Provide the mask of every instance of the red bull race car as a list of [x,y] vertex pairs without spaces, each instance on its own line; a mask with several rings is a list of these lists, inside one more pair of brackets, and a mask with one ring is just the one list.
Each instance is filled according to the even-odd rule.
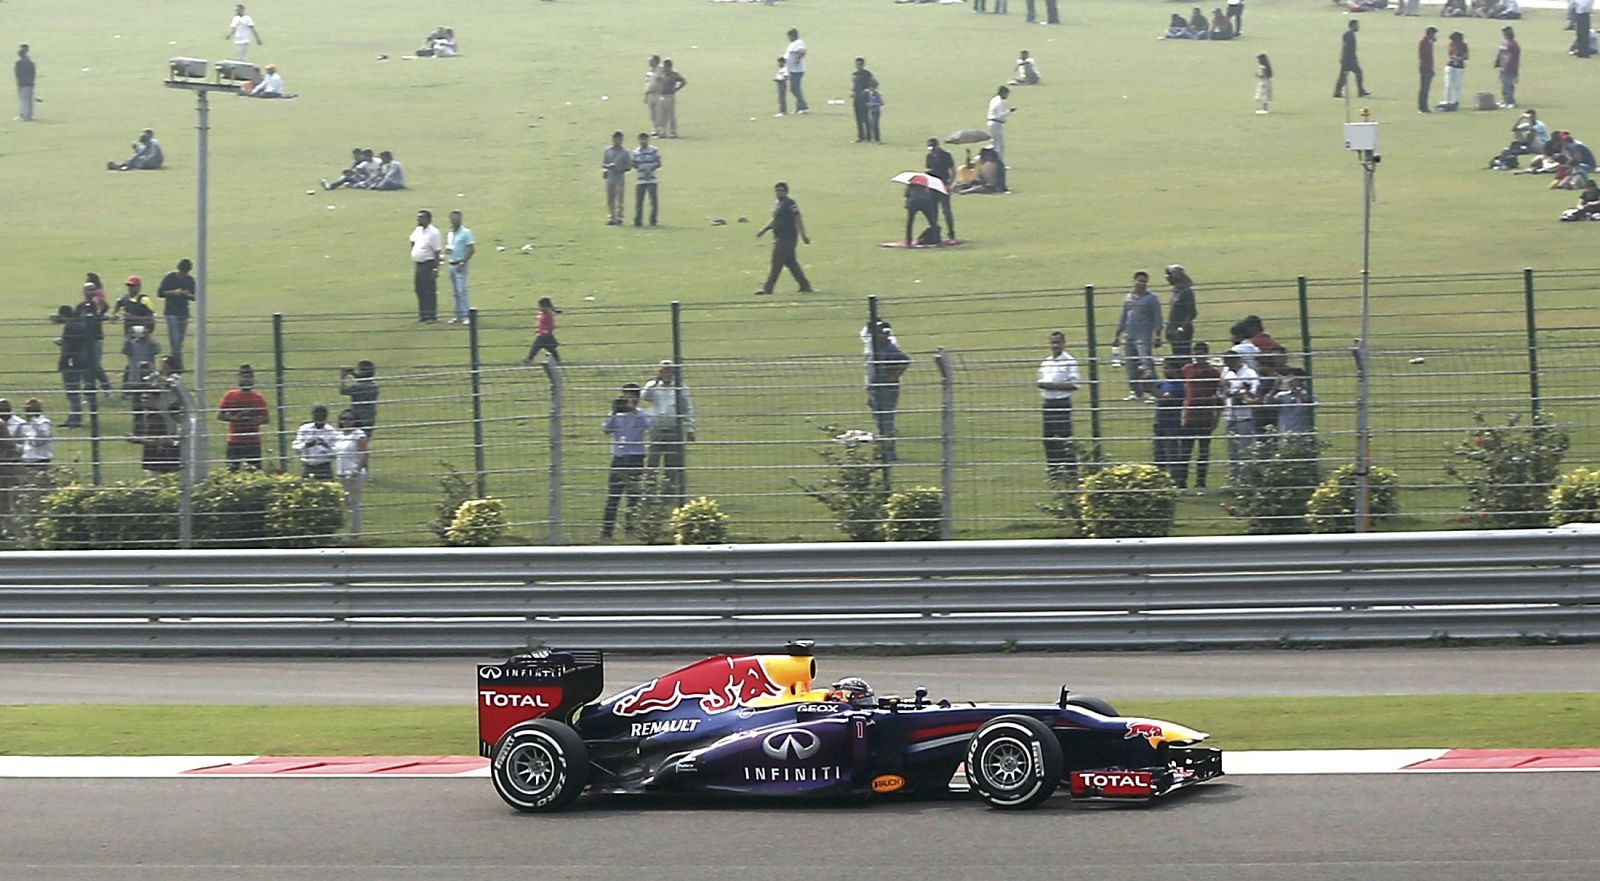
[[508,805],[524,813],[564,810],[585,793],[620,794],[667,791],[763,796],[896,798],[948,796],[962,768],[968,790],[997,809],[1036,807],[1062,788],[1075,800],[1144,802],[1222,775],[1221,750],[1196,746],[1208,735],[1168,721],[1120,716],[1104,701],[1063,690],[1052,704],[986,704],[931,701],[922,687],[910,698],[876,696],[863,680],[848,677],[825,689],[813,688],[817,667],[808,641],[790,643],[782,655],[715,655],[598,701],[603,687],[603,656],[598,650],[541,651],[478,667],[479,753],[490,758],[493,788]]

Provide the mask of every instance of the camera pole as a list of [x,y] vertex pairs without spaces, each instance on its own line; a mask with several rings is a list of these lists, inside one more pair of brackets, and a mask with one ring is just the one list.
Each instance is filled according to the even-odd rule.
[[[1370,388],[1370,264],[1371,212],[1374,193],[1374,179],[1376,167],[1380,159],[1376,152],[1376,133],[1374,129],[1370,147],[1357,151],[1363,174],[1363,231],[1361,285],[1361,327],[1354,351],[1358,377],[1357,405],[1355,533],[1370,532]],[[1362,109],[1363,124],[1374,126],[1369,120],[1369,110]]]

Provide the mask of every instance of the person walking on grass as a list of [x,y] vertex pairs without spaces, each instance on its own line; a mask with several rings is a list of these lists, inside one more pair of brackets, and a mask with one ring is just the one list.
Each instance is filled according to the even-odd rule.
[[1342,38],[1340,61],[1340,70],[1333,95],[1336,98],[1343,98],[1349,74],[1355,74],[1359,97],[1368,97],[1371,93],[1364,87],[1364,79],[1357,52],[1357,34],[1360,28],[1360,21],[1353,20],[1348,23],[1347,29]]
[[235,50],[235,57],[240,60],[247,59],[250,43],[252,38],[257,45],[264,45],[252,17],[246,13],[244,4],[237,4],[231,20],[227,36],[232,40]]
[[559,344],[555,336],[556,321],[555,316],[561,311],[554,307],[553,302],[548,296],[539,299],[535,339],[527,356],[523,361],[524,366],[529,366],[540,351],[548,352],[550,361],[560,365],[561,360],[557,351]]
[[36,75],[36,67],[29,55],[29,45],[25,43],[19,45],[18,58],[13,68],[18,91],[19,114],[16,120],[24,122],[32,121],[35,101],[34,90]]
[[1269,105],[1272,98],[1272,86],[1273,70],[1268,56],[1263,53],[1257,55],[1256,83],[1255,100],[1261,106],[1255,111],[1259,115],[1269,114]]
[[789,190],[786,182],[775,183],[774,191],[776,198],[771,221],[755,234],[759,240],[767,231],[773,232],[773,244],[769,274],[763,286],[755,295],[771,295],[775,284],[783,269],[787,268],[798,284],[800,293],[809,293],[813,290],[797,258],[797,240],[810,244],[801,213],[795,201],[789,197]]

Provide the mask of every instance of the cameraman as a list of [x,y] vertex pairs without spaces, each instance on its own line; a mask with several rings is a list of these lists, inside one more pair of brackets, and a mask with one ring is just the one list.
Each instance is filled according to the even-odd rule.
[[1223,394],[1223,415],[1227,437],[1231,476],[1234,483],[1238,483],[1243,466],[1256,439],[1255,406],[1260,401],[1259,394],[1260,385],[1257,371],[1244,362],[1243,356],[1238,351],[1230,350],[1223,355],[1224,367],[1221,376],[1221,387]]
[[312,421],[302,424],[297,431],[292,447],[299,455],[304,468],[304,477],[333,481],[334,444],[337,439],[337,430],[327,423],[328,409],[325,405],[316,405],[312,412]]
[[340,368],[340,393],[351,399],[350,409],[355,417],[357,427],[361,429],[369,441],[374,433],[379,387],[375,379],[375,364],[370,360],[360,360],[354,369],[347,366]]
[[613,538],[617,509],[624,494],[629,496],[630,513],[637,507],[639,500],[639,482],[644,470],[647,437],[652,423],[651,416],[637,409],[636,399],[626,394],[613,400],[611,415],[604,420],[602,430],[612,441],[612,457],[608,480],[608,492],[603,514],[602,541]]

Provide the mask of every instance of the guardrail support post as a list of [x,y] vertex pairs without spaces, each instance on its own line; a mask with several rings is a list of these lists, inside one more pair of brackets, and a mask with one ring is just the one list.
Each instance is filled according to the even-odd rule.
[[1093,285],[1086,285],[1084,289],[1085,303],[1085,312],[1086,344],[1088,351],[1087,361],[1089,381],[1091,435],[1093,440],[1093,457],[1096,462],[1102,459],[1101,443],[1102,432],[1101,423],[1101,414],[1098,347],[1095,314],[1095,293]]
[[283,338],[283,313],[274,313],[272,322],[273,326],[273,339],[276,411],[277,418],[276,431],[280,473],[287,473],[288,443],[284,389],[285,385],[285,366]]
[[1535,312],[1535,291],[1532,267],[1526,267],[1524,271],[1525,315],[1526,334],[1528,354],[1528,371],[1531,414],[1537,417],[1541,409],[1541,396],[1539,382],[1538,349],[1537,330]]
[[944,348],[940,347],[935,357],[941,379],[941,456],[940,465],[941,507],[940,539],[946,541],[952,539],[953,529],[954,450],[955,418],[953,387],[953,370],[949,355]]
[[474,308],[469,310],[468,339],[469,345],[471,401],[476,487],[477,498],[488,498],[482,405],[481,378],[480,374],[481,366],[479,342],[479,312]]
[[562,426],[564,381],[560,366],[548,358],[542,365],[550,384],[551,397],[548,432],[550,461],[549,466],[548,495],[549,545],[561,545],[563,472],[562,465],[562,453],[563,447]]

